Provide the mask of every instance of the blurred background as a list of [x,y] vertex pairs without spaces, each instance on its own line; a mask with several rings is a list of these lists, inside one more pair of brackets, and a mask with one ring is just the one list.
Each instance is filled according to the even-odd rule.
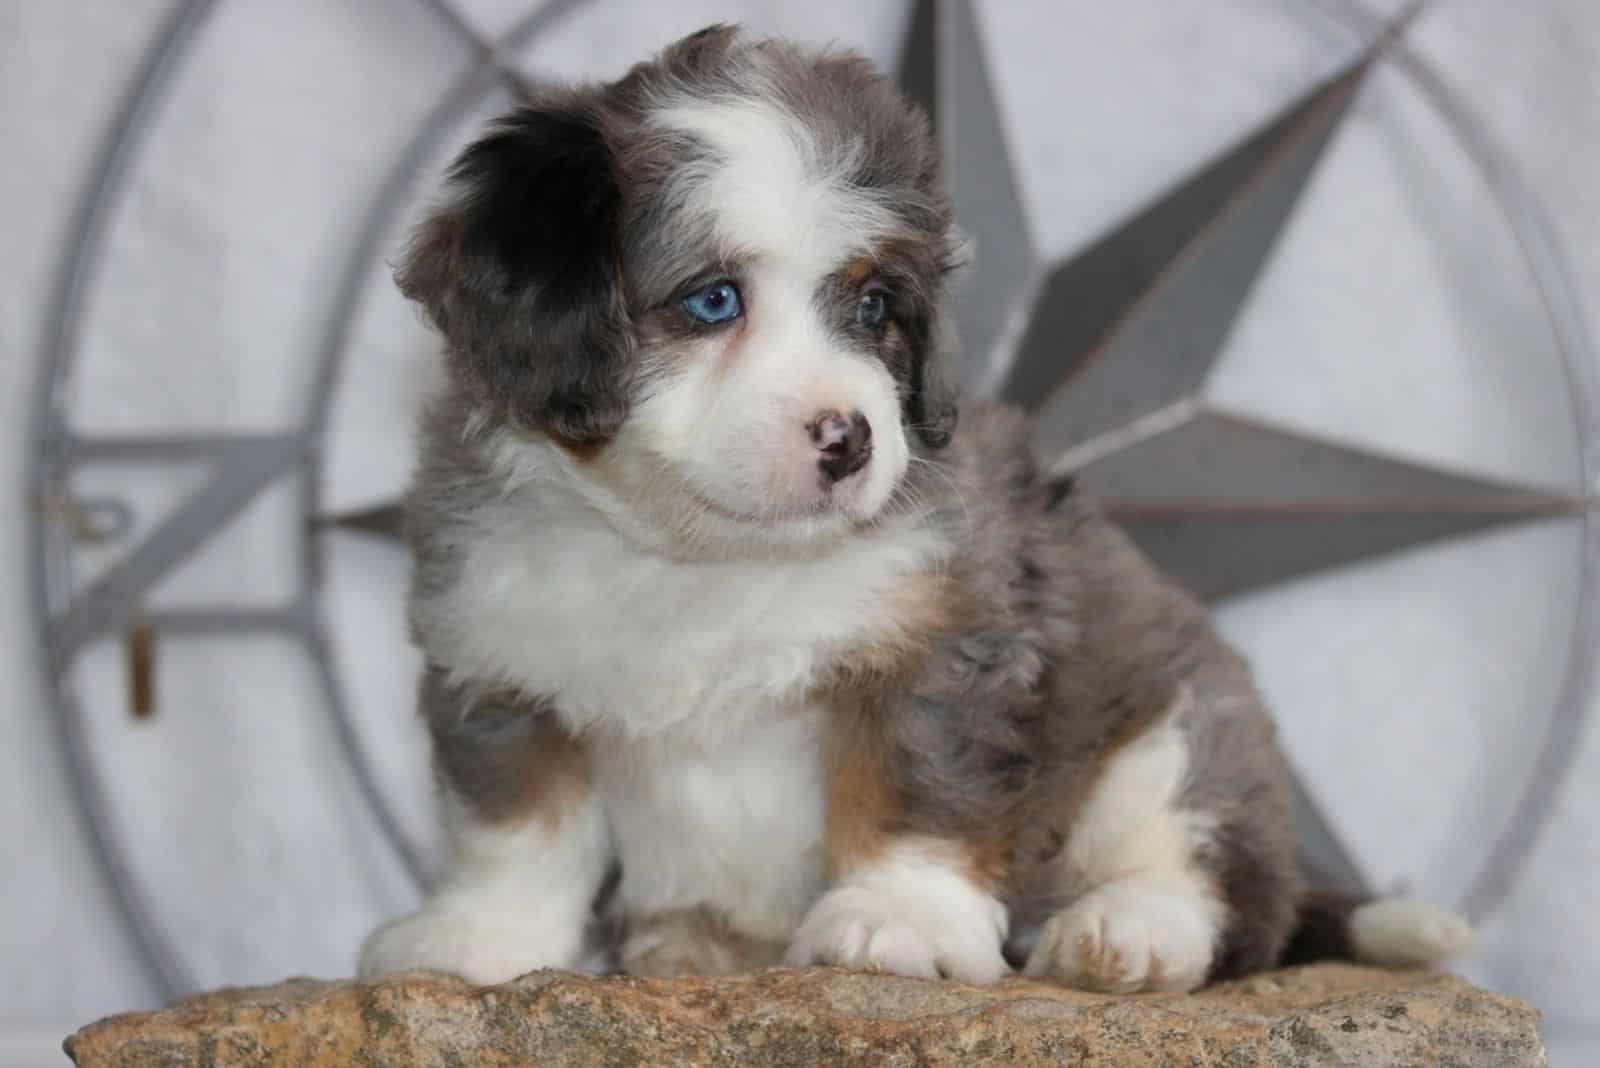
[[[365,931],[413,903],[436,850],[423,737],[410,712],[416,657],[403,640],[404,555],[378,529],[410,466],[410,418],[438,374],[433,341],[394,291],[385,262],[454,148],[515,97],[483,45],[512,32],[503,60],[524,79],[611,77],[675,37],[713,21],[859,48],[892,70],[912,29],[913,5],[897,0],[519,3],[514,0],[225,0],[191,21],[173,0],[7,0],[0,16],[0,500],[0,715],[0,1063],[51,1062],[61,1035],[96,1015],[157,1004],[178,987],[348,974]],[[1599,460],[1572,323],[1600,323],[1600,6],[1589,0],[1435,0],[1359,82],[1275,221],[1248,242],[1258,253],[1220,318],[1187,311],[1155,334],[1217,333],[1200,374],[1159,401],[1189,398],[1233,431],[1199,438],[1201,467],[1253,473],[1263,452],[1285,459],[1262,479],[1317,488],[1331,448],[1386,459],[1347,470],[1379,483],[1406,466],[1506,489],[1508,519],[1444,539],[1408,527],[1381,553],[1333,566],[1288,565],[1217,592],[1220,625],[1253,659],[1309,798],[1369,884],[1469,906],[1482,932],[1465,974],[1543,1009],[1553,1064],[1600,1064],[1600,830],[1600,738],[1589,728],[1587,551],[1580,499]],[[1050,287],[1104,237],[1358,63],[1395,0],[982,1],[940,5],[945,78],[965,78],[943,119],[961,159],[959,192],[1003,312],[1014,285],[1070,309],[1079,290]],[[968,377],[993,387],[995,359],[1040,350],[1030,320],[968,306],[967,322],[984,335]],[[150,55],[169,40],[160,106],[127,111]],[[137,547],[172,526],[205,532],[156,562]],[[99,174],[107,180],[85,260],[81,209]],[[139,132],[104,170],[106,141],[131,119]],[[1268,556],[1306,535],[1280,531],[1258,545]],[[962,108],[992,87],[993,122]],[[1473,136],[1492,146],[1505,174],[1469,152]],[[1266,427],[1292,447],[1233,440]],[[85,791],[98,807],[98,840],[82,816]],[[1541,219],[1559,239],[1555,258],[1538,241]],[[1158,449],[1123,477],[1162,470]]]

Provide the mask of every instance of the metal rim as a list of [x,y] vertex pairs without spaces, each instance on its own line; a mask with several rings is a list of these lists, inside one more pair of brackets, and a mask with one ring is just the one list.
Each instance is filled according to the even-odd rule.
[[[128,171],[193,42],[215,6],[215,0],[187,0],[167,19],[136,77],[135,85],[98,157],[94,176],[80,204],[63,258],[38,375],[30,428],[31,450],[26,487],[31,507],[45,499],[60,476],[58,469],[66,431],[61,392],[77,349],[82,305],[99,263],[98,255]],[[45,635],[51,619],[52,590],[59,588],[64,552],[53,554],[44,520],[34,522],[30,542],[30,588],[40,668],[55,700],[53,719],[61,754],[101,870],[149,979],[168,996],[186,987],[184,970],[155,924],[153,914],[131,873],[96,777],[79,707],[63,687]]]
[[[453,33],[466,38],[476,63],[441,99],[395,164],[372,203],[359,240],[347,264],[327,328],[302,434],[300,515],[306,588],[304,602],[283,613],[281,622],[301,637],[325,691],[338,744],[365,805],[415,883],[427,885],[426,866],[382,794],[353,722],[322,619],[320,585],[325,550],[314,523],[321,497],[321,438],[351,324],[360,305],[363,286],[414,175],[448,130],[473,104],[501,84],[525,89],[506,58],[583,0],[550,0],[523,17],[494,43],[485,42],[444,0],[421,0]],[[82,310],[100,266],[109,225],[153,125],[218,0],[185,0],[162,26],[103,145],[66,244],[35,386],[26,492],[34,510],[63,490],[71,438],[62,396],[77,357]],[[30,530],[30,580],[38,663],[52,698],[57,741],[83,824],[144,972],[166,999],[195,990],[195,984],[132,870],[102,788],[80,707],[68,690],[48,640],[54,606],[70,587],[70,547],[51,538],[49,523],[41,517]]]
[[[1600,486],[1600,381],[1592,342],[1561,243],[1542,206],[1504,150],[1442,75],[1412,48],[1397,40],[1388,47],[1389,57],[1434,110],[1484,180],[1523,257],[1543,306],[1568,380],[1568,394],[1578,438],[1580,476],[1585,494]],[[1524,788],[1458,905],[1475,922],[1489,915],[1506,899],[1530,856],[1578,757],[1578,741],[1589,716],[1600,667],[1593,653],[1600,645],[1600,514],[1593,506],[1583,509],[1579,575],[1580,590],[1560,692]],[[1386,23],[1356,0],[1341,0],[1333,16],[1363,39],[1383,35]]]

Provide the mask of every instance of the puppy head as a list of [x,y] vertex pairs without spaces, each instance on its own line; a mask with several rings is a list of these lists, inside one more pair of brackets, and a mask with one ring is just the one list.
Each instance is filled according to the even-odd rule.
[[489,423],[561,445],[567,473],[614,514],[687,548],[793,545],[871,524],[890,508],[915,452],[943,448],[954,427],[957,406],[949,368],[953,335],[943,313],[944,280],[957,248],[935,149],[922,116],[861,58],[742,38],[731,28],[714,27],[682,40],[611,85],[553,93],[502,120],[455,162],[450,199],[419,230],[399,274],[401,289],[424,306],[448,342],[453,375]]

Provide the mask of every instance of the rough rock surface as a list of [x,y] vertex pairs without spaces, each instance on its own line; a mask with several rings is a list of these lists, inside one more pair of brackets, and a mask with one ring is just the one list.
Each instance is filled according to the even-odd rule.
[[716,979],[638,980],[540,972],[501,987],[477,988],[452,979],[420,973],[380,983],[292,981],[273,987],[224,991],[183,1001],[160,1012],[117,1016],[89,1026],[67,1040],[66,1049],[81,1068],[127,1068],[164,1065],[425,1066],[830,1065],[1101,1065],[1114,1066],[1389,1065],[1514,1066],[1546,1064],[1534,1009],[1443,974],[1382,972],[1340,965],[1320,965],[1259,976],[1188,995],[1105,996],[1016,979],[994,988],[815,969]]

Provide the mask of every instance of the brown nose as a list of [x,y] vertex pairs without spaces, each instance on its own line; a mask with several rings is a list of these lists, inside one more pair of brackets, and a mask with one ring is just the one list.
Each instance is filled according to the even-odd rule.
[[818,462],[820,470],[829,481],[837,482],[860,470],[869,461],[872,451],[872,430],[865,416],[859,411],[853,411],[848,418],[835,410],[827,410],[819,413],[808,425],[812,440],[822,455]]

